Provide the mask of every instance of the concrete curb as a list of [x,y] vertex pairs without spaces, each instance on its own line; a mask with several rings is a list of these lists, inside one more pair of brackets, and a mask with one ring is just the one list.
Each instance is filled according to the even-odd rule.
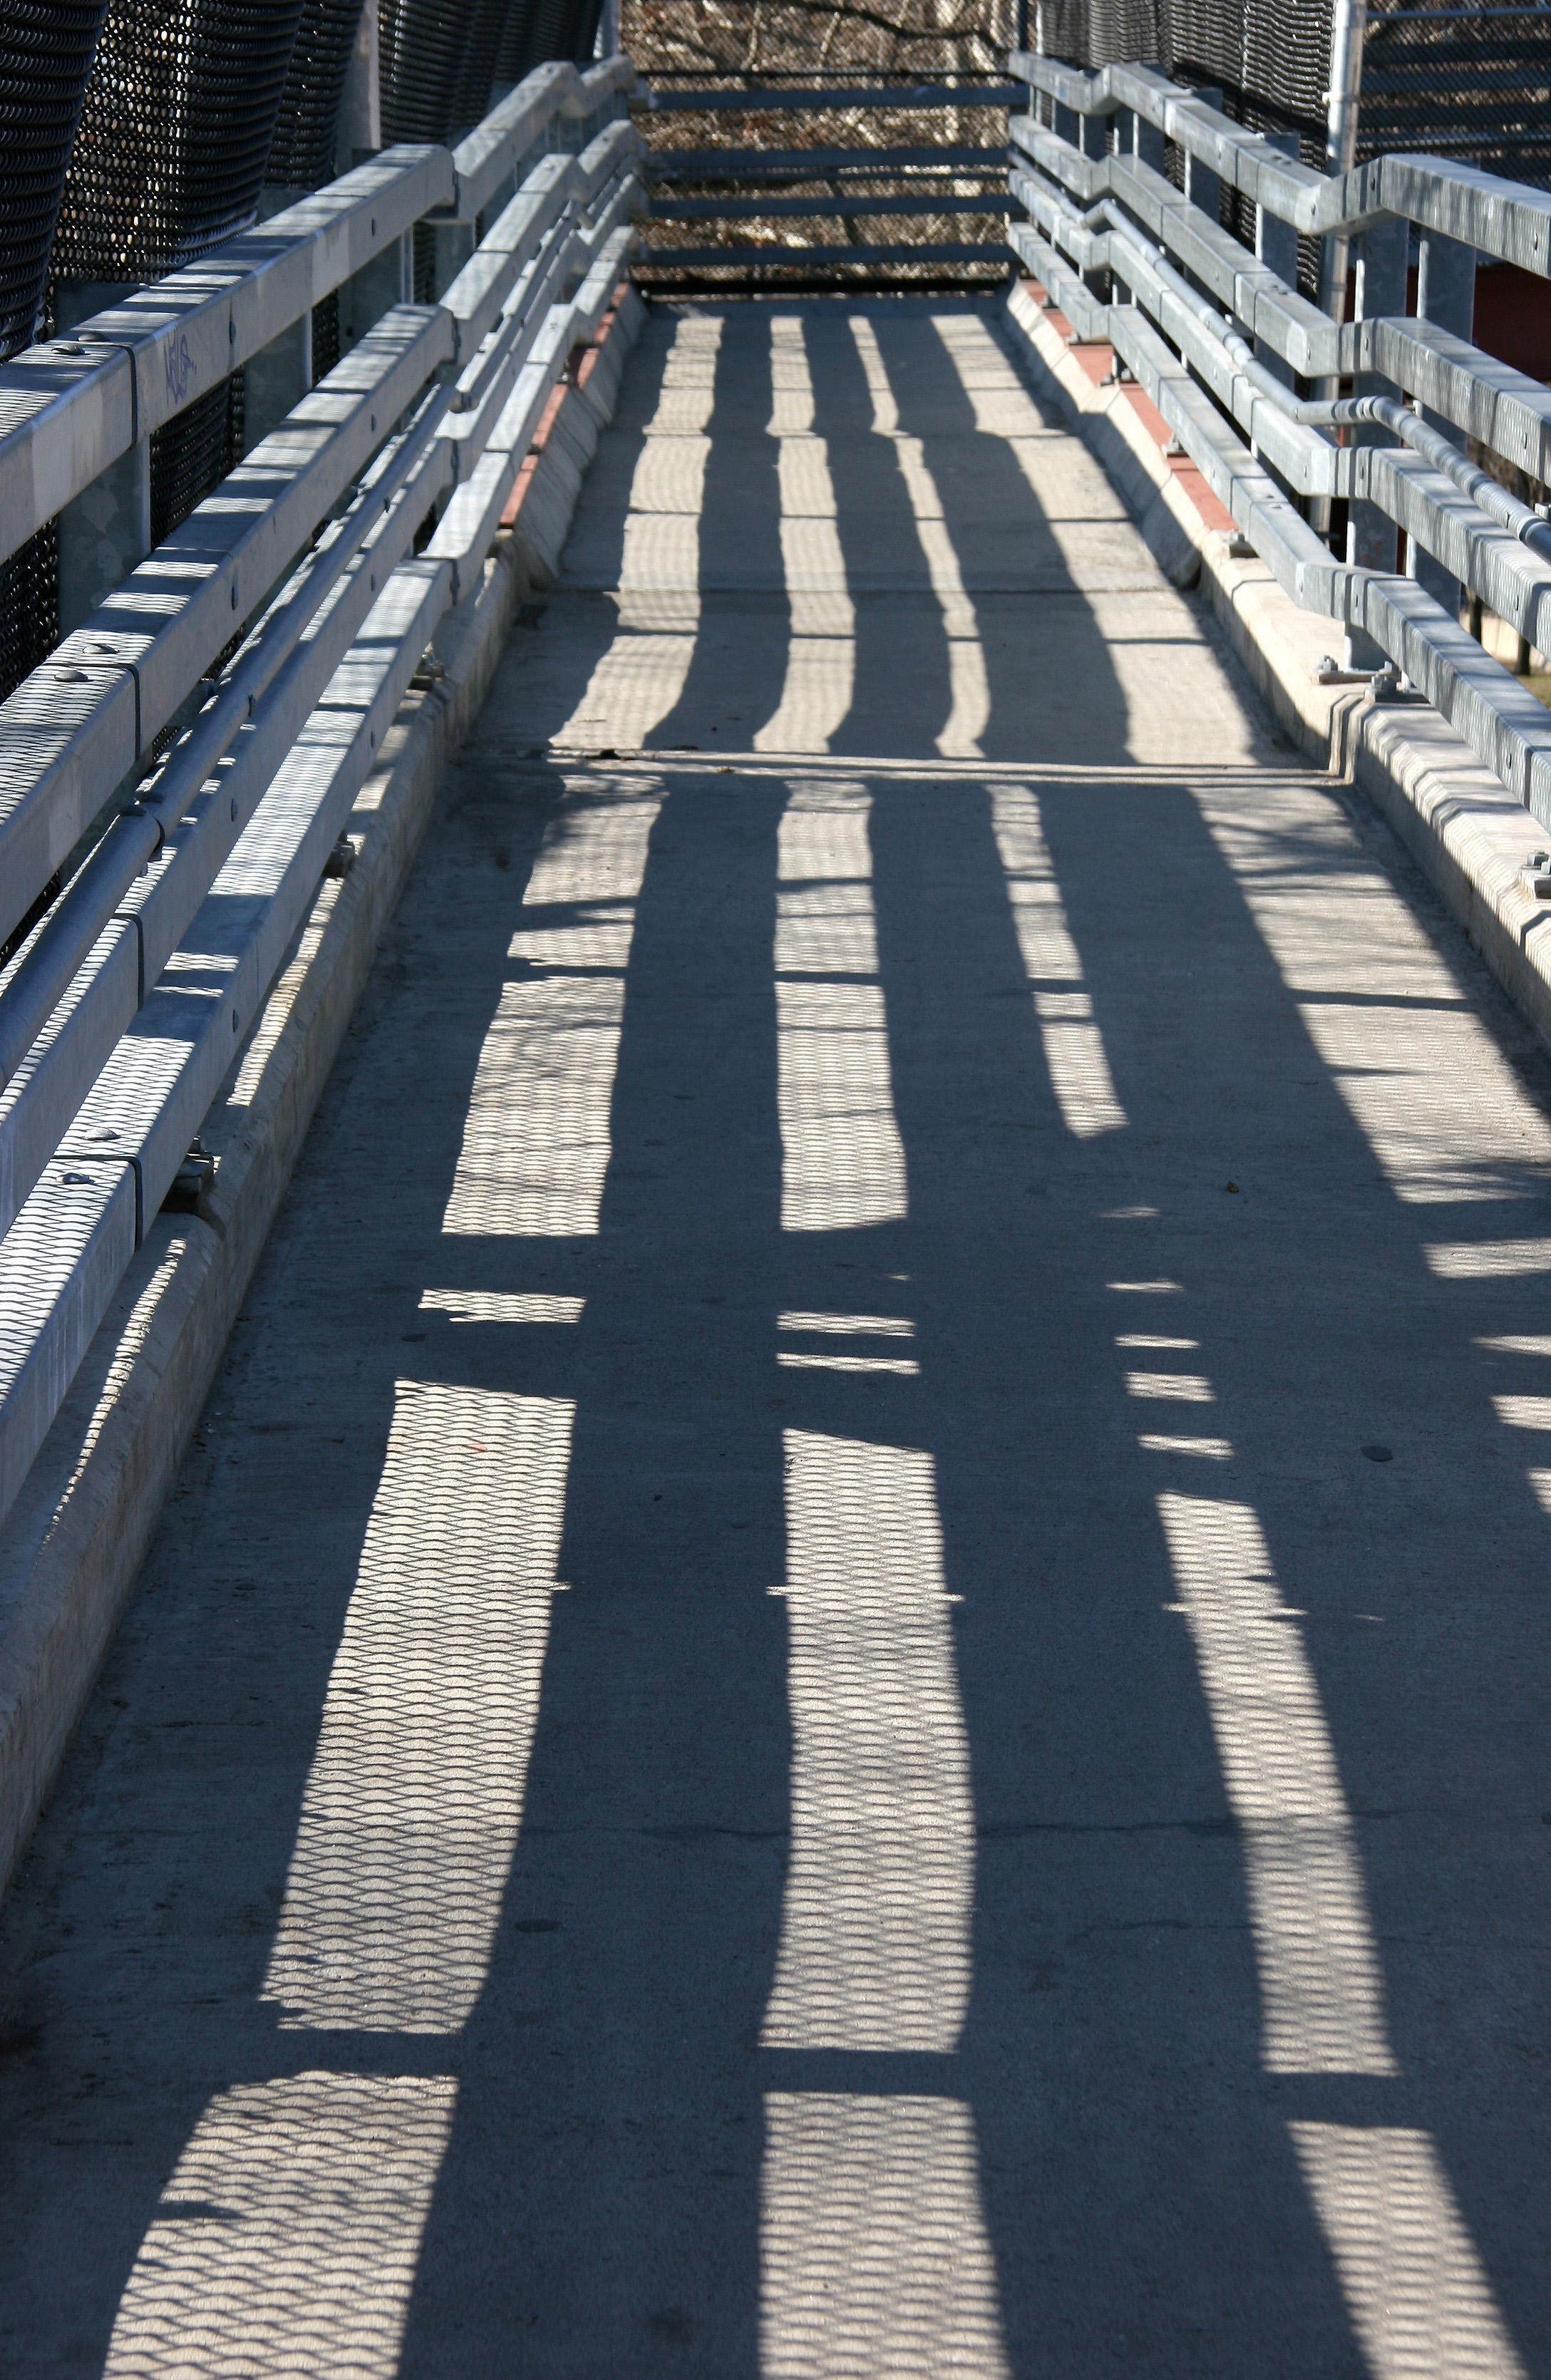
[[646,312],[633,289],[618,304],[574,381],[563,384],[511,533],[500,540],[477,591],[442,623],[432,647],[444,674],[406,697],[347,828],[357,856],[343,880],[326,880],[258,1022],[203,1129],[217,1172],[195,1215],[159,1215],[138,1255],[0,1534],[0,1889],[24,1848],[137,1578],[386,926],[403,891],[448,760],[473,724],[491,684],[515,609],[531,585],[552,577],[586,465],[613,408],[624,359]]
[[1450,907],[1500,982],[1541,1034],[1551,1043],[1551,932],[1541,929],[1551,910],[1527,892],[1519,871],[1546,834],[1430,706],[1407,698],[1376,706],[1363,688],[1320,686],[1314,675],[1320,659],[1339,642],[1337,625],[1299,610],[1260,561],[1236,552],[1231,522],[1191,468],[1163,451],[1168,431],[1139,390],[1102,381],[1094,350],[1071,342],[1062,319],[1022,281],[1005,300],[1000,322],[1007,345],[1038,395],[1055,405],[1106,468],[1166,575],[1178,586],[1198,586],[1220,622],[1234,653],[1291,740],[1335,774],[1362,787]]

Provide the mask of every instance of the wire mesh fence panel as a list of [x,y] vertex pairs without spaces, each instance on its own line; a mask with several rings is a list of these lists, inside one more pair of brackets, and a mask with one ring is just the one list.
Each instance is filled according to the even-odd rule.
[[65,187],[51,264],[51,282],[143,283],[200,257],[252,221],[297,28],[301,0],[113,0],[103,23]]
[[1370,7],[1364,46],[1358,154],[1363,159],[1393,150],[1419,150],[1479,164],[1490,172],[1543,187],[1551,184],[1551,7],[1385,6]]
[[0,359],[29,345],[42,299],[44,280],[66,172],[104,11],[105,0],[0,0]]
[[328,181],[333,175],[336,130],[346,75],[364,0],[305,0],[276,119],[265,178],[271,185],[311,190]]
[[[682,94],[673,112],[639,117],[663,207],[706,201],[701,220],[666,213],[653,224],[639,269],[648,286],[735,286],[752,276],[789,284],[808,272],[843,283],[1000,280],[1006,265],[994,252],[1004,229],[1005,106],[974,103],[978,89],[1000,86],[1007,51],[1020,32],[1018,0],[895,0],[880,6],[814,5],[814,0],[624,0],[624,42],[646,83]],[[757,176],[738,188],[763,188],[757,163],[780,157],[784,210],[712,212],[712,204],[746,165]],[[699,113],[686,97],[701,86],[723,94],[749,91],[747,108],[726,103]],[[806,194],[824,212],[804,218],[795,205]],[[782,93],[809,94],[800,106],[777,104]],[[851,263],[833,251],[847,246],[858,252]],[[813,171],[802,170],[803,152],[814,152]],[[891,193],[902,202],[891,215],[883,205]],[[729,252],[726,269],[711,261],[718,249]],[[687,159],[703,159],[706,171],[697,176]],[[885,262],[879,249],[903,251]]]

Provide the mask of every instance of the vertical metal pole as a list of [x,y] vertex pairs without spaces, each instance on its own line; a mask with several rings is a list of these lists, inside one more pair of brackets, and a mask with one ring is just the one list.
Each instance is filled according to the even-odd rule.
[[382,146],[379,58],[379,0],[365,0],[350,60],[347,66],[336,131],[336,171],[349,170],[357,151],[376,152]]
[[[1255,257],[1293,290],[1297,285],[1298,238],[1296,228],[1257,203],[1255,213]],[[1256,337],[1255,354],[1272,374],[1290,389],[1296,377],[1290,366]],[[1296,161],[1300,151],[1297,133],[1266,134],[1265,148]]]
[[[1468,340],[1472,336],[1477,252],[1470,246],[1424,228],[1420,237],[1417,315],[1444,330]],[[1432,556],[1419,550],[1412,540],[1408,553],[1411,576],[1454,617],[1458,617],[1461,598],[1460,583]],[[1452,426],[1432,409],[1422,406],[1423,418],[1448,434],[1454,434]]]
[[1136,159],[1161,174],[1165,165],[1165,138],[1162,128],[1138,113],[1133,117],[1133,152]]
[[[1363,321],[1406,312],[1410,226],[1403,219],[1388,218],[1363,231],[1356,239],[1355,321]],[[1397,568],[1398,531],[1383,510],[1366,500],[1353,500],[1349,504],[1346,558],[1351,565],[1392,574]],[[1347,667],[1376,672],[1388,659],[1363,629],[1348,629]],[[1380,374],[1357,374],[1353,382],[1356,395],[1394,393]],[[1354,447],[1389,443],[1387,433],[1376,426],[1355,428],[1350,434]]]
[[[1325,169],[1328,176],[1347,175],[1353,166],[1357,139],[1366,18],[1366,0],[1336,0],[1332,23],[1329,87],[1327,93],[1327,134]],[[1349,261],[1349,241],[1343,234],[1326,240],[1322,270],[1320,304],[1337,321],[1343,319]]]
[[[1214,225],[1220,222],[1220,177],[1186,151],[1184,156],[1184,194],[1189,203],[1201,209]],[[1194,91],[1193,97],[1212,109],[1220,109],[1222,101],[1221,90],[1206,88]]]

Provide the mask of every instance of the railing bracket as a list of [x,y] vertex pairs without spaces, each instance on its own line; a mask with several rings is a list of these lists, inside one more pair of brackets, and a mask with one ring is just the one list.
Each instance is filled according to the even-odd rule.
[[163,1203],[164,1208],[178,1211],[191,1211],[196,1208],[201,1196],[213,1182],[215,1172],[215,1158],[197,1135],[176,1172]]

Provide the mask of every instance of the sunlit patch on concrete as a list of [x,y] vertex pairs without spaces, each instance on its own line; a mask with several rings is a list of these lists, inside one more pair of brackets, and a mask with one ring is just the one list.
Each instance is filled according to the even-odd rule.
[[696,649],[700,623],[700,528],[718,356],[723,326],[720,317],[686,316],[676,322],[656,406],[633,477],[620,560],[617,632],[594,670],[574,715],[555,741],[575,746],[595,740],[630,750],[644,743],[681,699]]
[[939,607],[948,661],[951,704],[950,717],[935,742],[943,756],[978,757],[990,715],[990,696],[977,616],[965,589],[940,495],[919,439],[901,430],[898,407],[872,322],[865,316],[854,316],[850,323],[873,407],[872,431],[891,442],[932,587]]
[[1157,1372],[1128,1371],[1126,1375],[1126,1392],[1134,1398],[1192,1402],[1213,1402],[1216,1394],[1207,1379],[1200,1376]]
[[907,1213],[905,1158],[894,1111],[884,996],[879,983],[868,833],[870,798],[862,786],[841,781],[795,784],[781,823],[775,951],[780,1118],[783,1150],[782,1221],[787,1231],[832,1231],[894,1220]]
[[1296,2121],[1290,2126],[1298,2158],[1339,2277],[1351,2321],[1374,2380],[1519,2380],[1523,2369],[1496,2304],[1491,2285],[1460,2213],[1434,2143],[1421,2131]]
[[760,2371],[765,2380],[837,2380],[845,2375],[874,2375],[879,2380],[936,2380],[948,2374],[972,2380],[1002,2380],[1010,2369],[1002,2337],[995,2265],[984,2216],[973,2119],[967,2106],[945,2097],[772,2093],[765,2098],[767,2135],[760,2206]]
[[956,1673],[932,1460],[926,1452],[791,1430],[785,1433],[789,1682],[793,1730],[792,1841],[776,1973],[763,2035],[769,2046],[947,2052],[957,2044],[968,2001],[975,1836],[967,1742]]
[[1551,1397],[1541,1395],[1496,1395],[1491,1401],[1498,1421],[1506,1427],[1540,1432],[1551,1430]]
[[103,2380],[251,2380],[252,2374],[292,2374],[313,2380],[390,2380],[399,2368],[406,2312],[432,2192],[452,2126],[456,2086],[448,2077],[391,2077],[311,2072],[225,2090],[206,2107],[162,2198],[124,2290],[109,2346]]
[[564,1325],[580,1322],[585,1302],[581,1297],[538,1293],[515,1293],[477,1290],[426,1290],[419,1299],[419,1311],[442,1313],[454,1323]]
[[574,1408],[568,1401],[401,1380],[383,1470],[330,1682],[263,1997],[281,2005],[283,2026],[438,2034],[466,2023],[485,1981],[524,1803],[562,1524]]
[[778,1328],[781,1331],[846,1336],[863,1335],[912,1339],[915,1333],[915,1321],[908,1318],[844,1313],[792,1310],[778,1315]]
[[650,833],[660,806],[660,791],[571,796],[548,828],[529,880],[510,954],[515,971],[504,987],[479,1055],[443,1231],[474,1235],[580,1236],[596,1233],[611,1148],[610,1117],[624,1014],[625,972]]
[[1503,1201],[1540,1196],[1532,1177],[1551,1161],[1551,1131],[1432,935],[1392,881],[1353,849],[1349,828],[1333,817],[1318,780],[1305,773],[1260,772],[1246,802],[1241,782],[1201,775],[1192,787],[1319,1056],[1396,1196],[1411,1204]]
[[1528,1278],[1551,1271],[1551,1239],[1536,1238],[1430,1245],[1423,1252],[1430,1270],[1439,1279]]
[[1037,795],[1027,786],[1001,784],[991,787],[992,820],[1022,955],[1030,982],[1053,1090],[1069,1131],[1081,1139],[1124,1127],[1126,1117],[1117,1095],[1076,944],[1072,936],[1046,840]]
[[778,707],[752,740],[761,751],[824,752],[852,707],[855,666],[854,615],[838,525],[838,508],[825,438],[815,434],[815,401],[801,318],[778,314],[770,320],[772,394],[771,434],[779,439],[780,536],[784,582],[790,611],[786,674]]
[[1383,1985],[1355,1837],[1317,1689],[1298,1626],[1281,1600],[1257,1517],[1247,1505],[1165,1493],[1157,1500],[1179,1594],[1188,1617],[1232,1812],[1242,1830],[1262,1998],[1264,2061],[1277,2072],[1389,2074],[1396,2070],[1386,2034]]

